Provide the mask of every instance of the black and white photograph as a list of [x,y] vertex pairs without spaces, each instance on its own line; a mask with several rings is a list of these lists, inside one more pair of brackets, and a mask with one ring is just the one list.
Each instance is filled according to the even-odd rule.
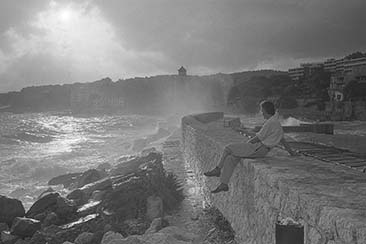
[[0,244],[366,244],[366,0],[0,0]]

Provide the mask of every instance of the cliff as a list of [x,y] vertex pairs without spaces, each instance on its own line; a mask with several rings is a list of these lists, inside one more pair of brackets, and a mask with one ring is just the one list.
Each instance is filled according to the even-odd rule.
[[187,116],[182,119],[182,125],[184,156],[187,163],[195,176],[195,182],[200,188],[201,193],[204,197],[206,202],[217,207],[231,224],[240,243],[248,243],[266,244],[275,243],[275,225],[278,220],[289,217],[303,224],[304,228],[304,238],[306,244],[320,243],[324,244],[345,243],[366,243],[366,209],[364,203],[366,199],[366,181],[363,173],[342,166],[324,162],[303,156],[299,157],[290,157],[285,151],[275,148],[264,158],[252,160],[247,159],[242,161],[235,170],[229,185],[230,190],[226,193],[210,194],[209,190],[214,188],[218,183],[218,179],[204,177],[202,173],[215,167],[225,146],[230,143],[242,142],[248,139],[227,127],[223,127],[222,113],[212,113],[195,116]]

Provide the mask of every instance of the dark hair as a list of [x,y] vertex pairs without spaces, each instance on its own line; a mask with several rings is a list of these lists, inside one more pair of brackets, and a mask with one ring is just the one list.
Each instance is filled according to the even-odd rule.
[[267,100],[263,101],[260,103],[261,109],[268,113],[268,114],[273,115],[275,114],[275,108],[273,103],[269,101],[265,101]]

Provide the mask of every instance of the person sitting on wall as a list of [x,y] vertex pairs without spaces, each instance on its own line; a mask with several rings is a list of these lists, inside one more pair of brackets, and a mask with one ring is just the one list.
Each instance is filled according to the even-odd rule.
[[242,158],[256,158],[263,157],[274,147],[278,144],[281,143],[291,156],[299,155],[292,150],[285,140],[283,130],[278,119],[278,115],[275,111],[275,108],[273,103],[269,101],[264,101],[260,103],[260,109],[263,116],[266,121],[258,133],[252,138],[246,142],[230,144],[226,146],[222,156],[217,167],[210,171],[204,173],[205,176],[210,177],[220,177],[221,184],[214,190],[210,193],[216,193],[229,190],[228,183],[232,175],[235,168]]

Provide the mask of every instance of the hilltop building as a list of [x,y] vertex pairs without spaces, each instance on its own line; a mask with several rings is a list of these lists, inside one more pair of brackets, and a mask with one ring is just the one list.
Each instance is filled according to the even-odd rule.
[[182,65],[178,70],[178,75],[181,76],[187,76],[187,71]]

